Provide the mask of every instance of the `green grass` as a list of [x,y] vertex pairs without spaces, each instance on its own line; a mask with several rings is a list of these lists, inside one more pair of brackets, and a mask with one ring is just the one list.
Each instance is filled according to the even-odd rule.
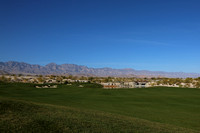
[[134,117],[129,117],[118,115],[97,111],[91,111],[80,109],[61,106],[42,104],[35,103],[16,100],[6,99],[1,98],[0,103],[0,132],[31,132],[35,133],[62,132],[118,132],[128,132],[145,133],[149,132],[156,133],[168,133],[172,132],[185,133],[195,133],[196,131],[184,128],[182,128],[170,125],[157,123],[145,120],[133,118]]
[[[24,106],[28,106],[32,105],[37,107],[42,110],[40,113],[33,113],[33,116],[29,116],[31,112],[27,112],[25,119],[32,119],[28,117],[36,117],[39,121],[44,118],[39,114],[43,114],[47,125],[52,125],[56,126],[51,130],[59,128],[59,130],[74,131],[82,132],[84,131],[89,132],[96,131],[94,132],[111,131],[121,131],[128,132],[132,131],[145,132],[181,132],[185,131],[187,132],[200,131],[200,89],[188,88],[170,88],[164,87],[144,88],[109,90],[98,88],[99,86],[88,84],[83,84],[84,88],[79,88],[77,83],[71,86],[65,85],[59,85],[58,88],[35,88],[33,84],[11,83],[0,83],[0,99],[6,99],[3,103],[12,99],[16,99],[24,101],[34,102],[34,104],[30,104],[26,102],[18,102]],[[57,122],[66,114],[71,110],[74,110],[80,112],[68,116],[66,120],[64,119],[60,120],[61,123]],[[70,122],[74,122],[72,117],[76,117],[77,127],[68,128]],[[23,120],[23,110],[15,116]],[[30,124],[25,123],[23,130],[28,130],[30,125]],[[6,124],[4,120],[0,124],[1,128],[4,127],[2,123]],[[52,107],[44,104],[48,104],[55,105]],[[13,102],[18,105],[18,103],[11,100],[11,104]],[[9,115],[9,113],[4,113],[4,115]],[[14,113],[17,109],[13,108]],[[44,110],[48,108],[49,112]],[[90,128],[87,129],[87,123]],[[59,115],[55,114],[60,111]],[[82,122],[86,124],[81,125]],[[61,126],[61,129],[58,127]]]

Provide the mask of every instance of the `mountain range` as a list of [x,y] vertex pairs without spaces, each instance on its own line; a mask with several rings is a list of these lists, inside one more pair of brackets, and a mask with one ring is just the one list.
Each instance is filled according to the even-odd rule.
[[200,77],[200,73],[193,73],[175,72],[170,72],[156,71],[140,70],[130,69],[132,68],[124,69],[102,68],[90,68],[86,66],[79,65],[73,64],[63,64],[59,65],[54,63],[50,63],[44,66],[39,65],[35,64],[30,64],[22,62],[10,61],[8,62],[0,62],[0,74],[31,74],[44,75],[48,75],[52,74],[55,75],[74,75],[93,76],[99,76],[103,77],[107,76],[124,77],[162,77],[181,78],[191,77],[193,78]]

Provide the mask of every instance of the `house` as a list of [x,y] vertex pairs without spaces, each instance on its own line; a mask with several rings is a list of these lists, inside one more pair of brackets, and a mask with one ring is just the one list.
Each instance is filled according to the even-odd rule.
[[104,88],[138,88],[149,87],[150,85],[146,83],[148,82],[120,82],[122,83],[118,82],[108,82],[106,83],[101,83],[101,86],[102,84]]
[[102,86],[103,84],[103,88],[121,88],[121,84],[119,83],[110,82],[106,83],[101,83]]

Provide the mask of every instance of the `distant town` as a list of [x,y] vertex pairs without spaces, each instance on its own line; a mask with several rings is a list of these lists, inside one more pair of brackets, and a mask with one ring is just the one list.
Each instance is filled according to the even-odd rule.
[[[57,84],[66,84],[70,85],[73,83],[92,83],[101,84],[103,88],[111,89],[124,88],[134,88],[153,87],[157,86],[174,87],[195,88],[200,88],[200,77],[198,78],[164,78],[158,77],[146,78],[126,77],[97,77],[77,76],[70,75],[68,76],[48,75],[29,75],[15,74],[9,75],[3,74],[5,75],[0,75],[0,81],[3,82],[9,82],[13,83],[17,82],[24,83],[43,84],[45,85],[41,87],[48,88],[57,88]],[[39,86],[35,87],[39,89]]]

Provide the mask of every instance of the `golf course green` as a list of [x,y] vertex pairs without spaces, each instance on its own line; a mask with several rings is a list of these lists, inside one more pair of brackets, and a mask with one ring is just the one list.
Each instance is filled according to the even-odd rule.
[[0,130],[6,132],[87,132],[153,132],[151,133],[160,132],[160,133],[167,132],[200,132],[200,89],[192,88],[177,88],[161,87],[143,88],[121,89],[103,89],[100,85],[87,83],[80,85],[84,86],[82,88],[78,83],[70,85],[61,84],[56,88],[35,88],[36,84],[14,83],[6,83],[0,82]]

